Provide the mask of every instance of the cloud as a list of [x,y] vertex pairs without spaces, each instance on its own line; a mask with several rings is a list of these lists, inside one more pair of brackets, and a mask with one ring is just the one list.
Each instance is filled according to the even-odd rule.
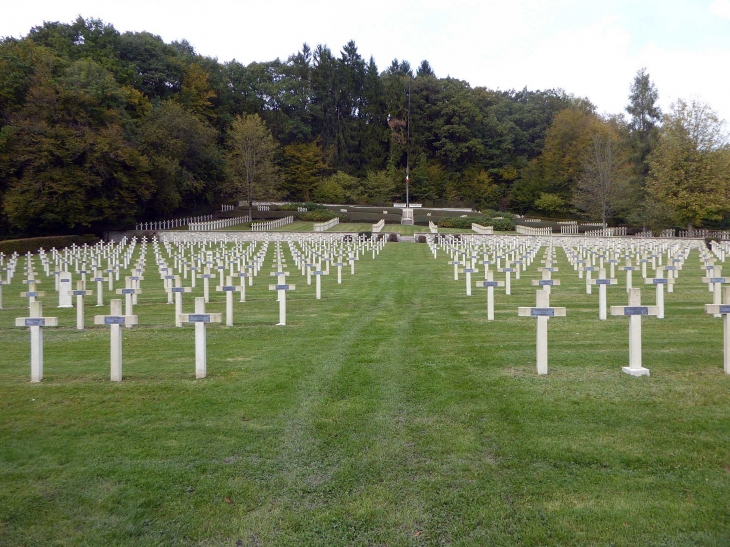
[[730,0],[715,0],[710,7],[710,12],[713,14],[726,19],[730,19]]

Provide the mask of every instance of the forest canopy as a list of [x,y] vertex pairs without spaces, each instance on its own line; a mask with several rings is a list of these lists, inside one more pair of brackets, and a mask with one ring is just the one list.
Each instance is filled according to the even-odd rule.
[[[590,101],[561,90],[493,90],[450,77],[440,77],[425,59],[414,70],[408,61],[395,59],[382,71],[350,41],[335,53],[327,45],[304,46],[286,59],[243,64],[199,55],[188,41],[167,43],[149,32],[118,32],[110,23],[80,17],[71,23],[48,22],[32,29],[23,39],[7,38],[0,41],[0,235],[39,235],[130,227],[135,221],[166,218],[210,210],[223,201],[255,199],[381,204],[404,199],[406,168],[409,174],[411,200],[434,206],[455,204],[564,218],[581,217],[608,223],[708,225],[725,222],[730,205],[729,152],[722,122],[707,104],[680,101],[664,116],[657,106],[658,93],[647,72],[640,69],[630,87],[625,114],[599,115]],[[264,148],[252,153],[252,142]]]

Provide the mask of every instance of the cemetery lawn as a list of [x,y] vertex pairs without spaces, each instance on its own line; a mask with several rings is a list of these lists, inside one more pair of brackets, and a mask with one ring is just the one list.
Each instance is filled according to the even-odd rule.
[[[495,322],[486,322],[486,298],[483,288],[466,298],[463,278],[457,283],[443,251],[435,261],[425,244],[390,243],[376,260],[361,258],[354,277],[344,273],[342,286],[333,275],[323,278],[323,300],[315,301],[313,287],[294,271],[288,280],[298,287],[287,295],[288,327],[276,327],[278,307],[267,286],[274,245],[269,247],[266,268],[247,291],[248,303],[235,303],[235,327],[208,327],[208,379],[195,381],[193,327],[176,328],[149,250],[147,275],[136,311],[141,325],[124,331],[124,382],[109,382],[109,329],[92,326],[94,313],[108,313],[108,292],[104,308],[95,308],[95,296],[86,300],[86,331],[75,331],[75,310],[56,309],[53,298],[44,298],[45,316],[58,316],[61,327],[45,329],[45,378],[41,384],[29,384],[29,331],[11,326],[27,312],[18,281],[4,288],[0,315],[0,545],[188,545],[397,546],[444,545],[677,546],[730,544],[730,378],[722,371],[722,320],[705,315],[703,305],[711,301],[693,250],[672,294],[665,294],[666,318],[643,320],[644,363],[652,377],[631,378],[620,371],[628,362],[628,319],[615,317],[598,322],[598,290],[591,297],[558,248],[561,285],[552,290],[551,305],[567,307],[567,317],[549,321],[549,376],[539,378],[535,371],[535,320],[517,317],[517,306],[535,305],[536,260],[513,286],[510,298],[496,290]],[[608,287],[609,305],[626,305],[623,273],[617,287]],[[212,292],[208,312],[225,311],[223,294]],[[653,290],[642,287],[643,303],[653,304]],[[191,295],[184,295],[184,310],[192,309]],[[55,295],[48,281],[38,288]]]

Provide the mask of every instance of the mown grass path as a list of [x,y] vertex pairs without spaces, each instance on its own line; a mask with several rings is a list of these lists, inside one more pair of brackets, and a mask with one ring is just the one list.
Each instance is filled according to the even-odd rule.
[[[533,304],[537,262],[514,284],[511,298],[497,291],[495,322],[487,322],[484,291],[466,298],[463,280],[456,283],[443,253],[434,261],[424,244],[389,244],[378,259],[363,258],[338,287],[335,275],[324,279],[322,302],[314,300],[314,288],[293,273],[298,290],[289,294],[287,328],[275,327],[278,308],[261,277],[248,292],[248,302],[236,305],[236,326],[208,328],[208,379],[194,380],[193,328],[172,328],[172,310],[150,270],[137,309],[141,325],[124,333],[124,383],[109,383],[109,333],[105,327],[75,332],[73,310],[58,310],[48,301],[45,315],[58,315],[63,328],[46,330],[45,379],[41,385],[28,384],[28,332],[11,326],[14,317],[25,315],[22,301],[7,286],[0,318],[0,545],[727,545],[730,541],[730,380],[722,371],[721,321],[705,316],[701,304],[711,301],[693,252],[672,295],[666,295],[667,319],[644,321],[644,365],[651,369],[652,378],[632,378],[620,373],[628,358],[628,323],[621,317],[598,322],[597,294],[589,296],[559,249],[562,286],[553,290],[551,304],[568,307],[568,317],[550,321],[550,375],[538,378],[534,368],[534,321],[517,317],[516,307]],[[624,279],[608,290],[610,304],[625,304]],[[208,311],[224,311],[224,298],[215,292]],[[87,326],[95,311],[93,297],[87,308]],[[644,303],[654,302],[650,290],[643,290]]]

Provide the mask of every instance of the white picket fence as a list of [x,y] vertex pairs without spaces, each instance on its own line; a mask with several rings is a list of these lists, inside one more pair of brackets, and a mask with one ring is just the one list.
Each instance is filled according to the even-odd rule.
[[627,236],[627,227],[608,227],[595,230],[590,230],[585,232],[585,235],[589,237],[602,237]]
[[250,218],[247,214],[246,216],[229,218],[206,222],[189,223],[189,231],[209,231],[223,229],[236,225],[245,223],[250,221]]
[[192,223],[209,221],[213,219],[213,215],[204,215],[200,216],[184,218],[150,222],[137,223],[135,226],[135,230],[141,231],[162,230],[167,230],[188,225]]
[[568,235],[575,235],[579,233],[578,226],[576,222],[572,222],[570,223],[559,223],[560,225],[561,234]]
[[730,239],[730,232],[726,230],[716,230],[698,229],[694,229],[690,231],[686,230],[678,230],[678,237],[683,238],[713,238],[717,239],[724,240]]
[[294,222],[294,218],[295,217],[291,216],[286,217],[269,221],[257,222],[251,224],[252,231],[269,231],[273,229],[279,228]]
[[221,207],[221,212],[224,212],[231,211],[235,208],[234,205],[228,205],[222,204]]
[[338,217],[336,217],[328,221],[320,223],[315,223],[313,226],[313,232],[323,232],[328,230],[339,223],[340,221]]
[[478,234],[483,235],[494,235],[494,230],[492,226],[484,226],[477,223],[472,223],[471,229]]
[[517,225],[514,230],[519,234],[526,235],[551,235],[552,231],[550,227],[541,228],[525,227],[527,226]]
[[370,230],[374,233],[378,233],[381,232],[383,228],[385,223],[385,219],[381,219],[380,221],[372,225],[372,229]]

